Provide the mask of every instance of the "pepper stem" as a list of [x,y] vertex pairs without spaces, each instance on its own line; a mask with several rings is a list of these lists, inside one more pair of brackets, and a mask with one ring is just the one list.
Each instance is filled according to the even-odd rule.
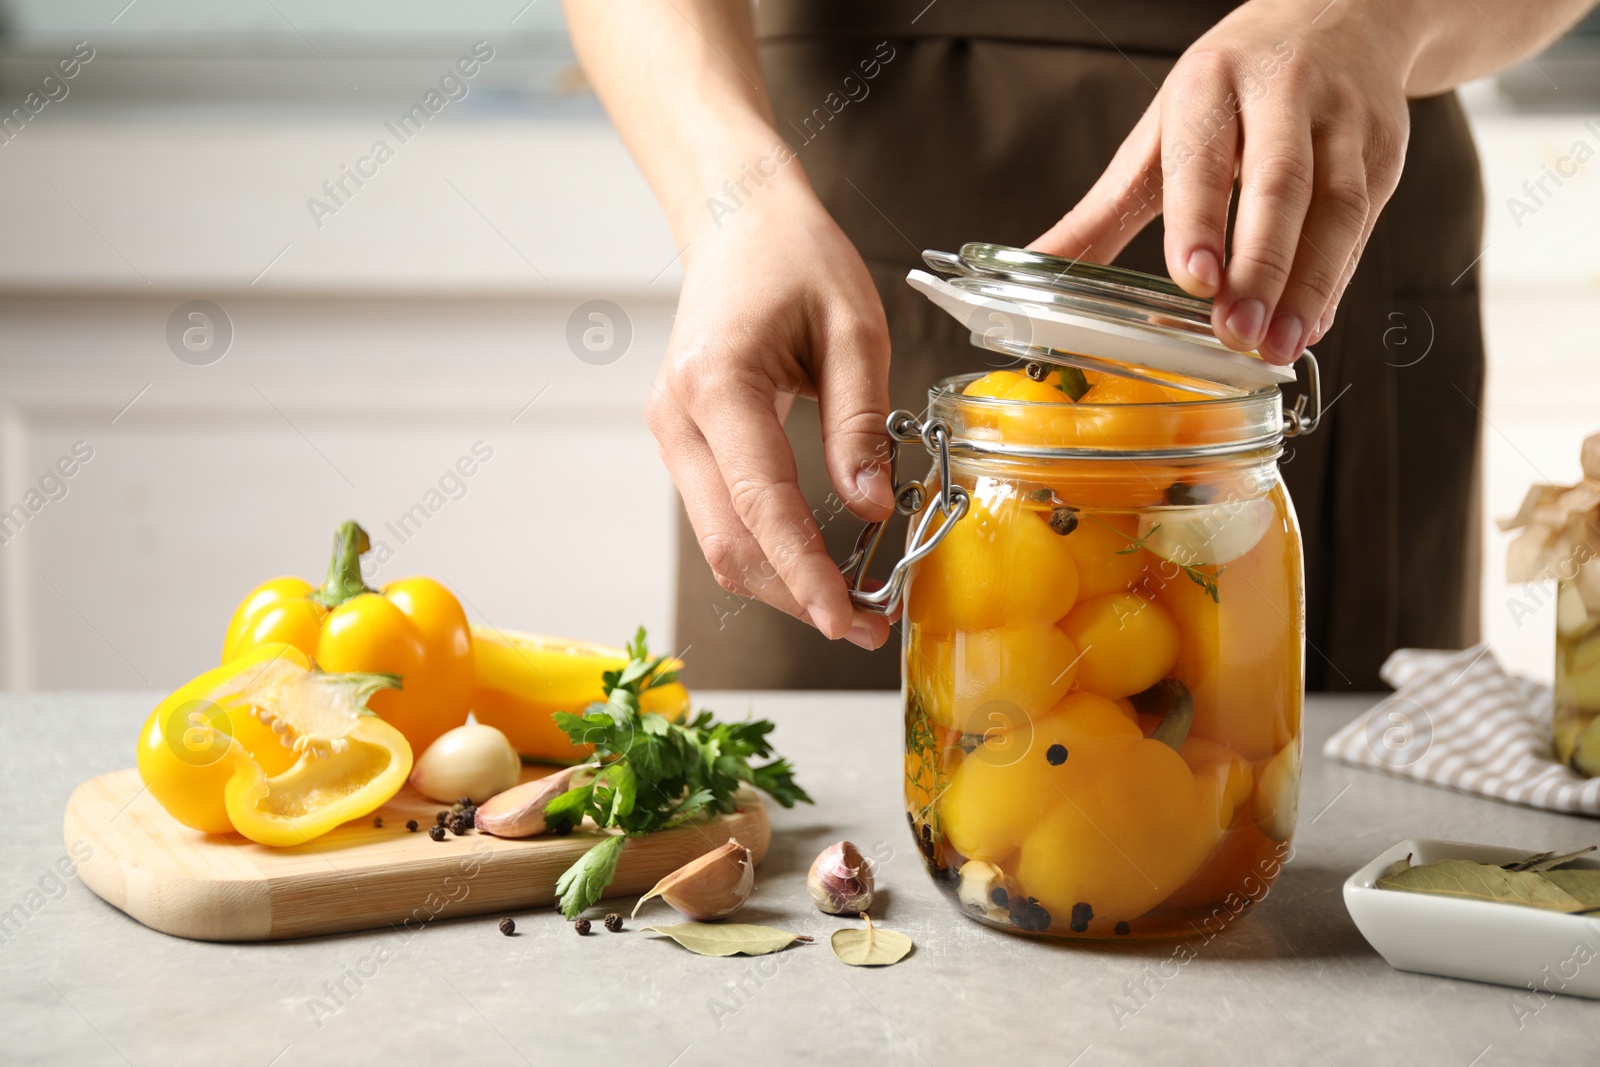
[[387,673],[355,672],[338,673],[332,672],[319,672],[315,677],[320,683],[347,688],[352,701],[362,714],[376,715],[367,705],[377,692],[387,689],[403,690],[402,678],[398,675]]
[[1191,727],[1194,712],[1192,695],[1180,680],[1169,678],[1130,698],[1137,711],[1146,714],[1161,714],[1162,718],[1150,735],[1150,739],[1159,741],[1176,750],[1181,747]]
[[330,610],[356,596],[374,591],[365,584],[361,574],[360,557],[370,549],[370,539],[366,531],[353,520],[342,522],[336,531],[334,549],[324,585],[309,598]]

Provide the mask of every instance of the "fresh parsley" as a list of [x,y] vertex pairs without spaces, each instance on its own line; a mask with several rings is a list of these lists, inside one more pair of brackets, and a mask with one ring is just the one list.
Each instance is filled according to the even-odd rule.
[[681,825],[695,819],[734,812],[737,792],[745,783],[762,790],[784,807],[813,801],[794,780],[791,764],[780,758],[753,765],[772,756],[768,737],[775,725],[769,721],[718,722],[711,712],[703,710],[682,725],[641,709],[640,697],[650,690],[677,681],[677,673],[665,666],[668,656],[650,656],[643,626],[628,647],[629,661],[623,668],[603,674],[606,701],[594,703],[580,714],[555,712],[554,721],[573,743],[595,745],[595,752],[587,764],[596,771],[588,781],[554,798],[546,808],[547,825],[575,827],[587,816],[601,829],[620,831],[594,846],[558,879],[561,912],[570,920],[598,901],[611,881],[626,839]]

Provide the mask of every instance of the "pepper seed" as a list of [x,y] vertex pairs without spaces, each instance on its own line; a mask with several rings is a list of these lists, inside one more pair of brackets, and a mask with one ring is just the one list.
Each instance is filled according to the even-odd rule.
[[1131,931],[1130,924],[1126,921],[1119,921],[1114,928],[1115,934],[1119,936],[1127,936]]
[[1048,763],[1053,766],[1059,766],[1067,760],[1069,754],[1068,750],[1064,745],[1057,743],[1051,745],[1046,752],[1046,758]]
[[417,820],[413,819],[406,822],[406,829],[411,832],[416,832],[420,829]]
[[431,839],[437,842],[445,840],[445,830],[443,826],[436,825],[429,828],[429,835]]
[[574,926],[575,931],[581,936],[585,936],[589,934],[591,929],[591,922],[586,918],[580,918],[575,921]]
[[605,916],[604,921],[604,925],[607,930],[614,933],[619,932],[623,929],[623,919],[621,915],[616,913],[610,913]]
[[498,928],[501,933],[506,936],[512,936],[515,931],[516,925],[513,919],[509,917],[499,919]]
[[1093,917],[1093,907],[1087,902],[1079,902],[1073,905],[1070,916],[1069,927],[1073,932],[1084,933]]

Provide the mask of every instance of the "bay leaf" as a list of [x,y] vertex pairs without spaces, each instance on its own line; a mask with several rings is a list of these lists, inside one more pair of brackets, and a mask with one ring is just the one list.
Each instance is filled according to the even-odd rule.
[[1543,872],[1542,876],[1549,882],[1556,886],[1583,905],[1585,910],[1593,910],[1600,909],[1600,869],[1584,868],[1562,870],[1551,870]]
[[1379,879],[1380,883],[1385,878],[1391,878],[1404,871],[1411,869],[1411,854],[1408,853],[1403,859],[1395,861]]
[[657,933],[670,938],[688,950],[704,956],[724,957],[742,954],[749,956],[763,955],[782,950],[795,941],[812,942],[811,937],[757,925],[689,922],[676,925],[644,927],[645,931]]
[[1555,854],[1551,852],[1542,852],[1527,856],[1520,860],[1499,865],[1502,869],[1510,871],[1520,871],[1527,870],[1533,865],[1543,861]]
[[1392,872],[1378,879],[1379,888],[1515,904],[1566,913],[1588,910],[1582,902],[1548,879],[1545,873],[1507,871],[1497,866],[1461,860],[1445,860]]
[[865,928],[846,928],[835,931],[830,940],[833,951],[842,962],[854,966],[883,966],[895,964],[904,958],[914,946],[911,938],[903,933],[875,926],[868,915],[863,913]]
[[1571,862],[1595,850],[1595,846],[1589,846],[1585,848],[1564,854],[1546,853],[1536,857],[1531,857],[1520,865],[1509,869],[1539,872],[1547,872]]

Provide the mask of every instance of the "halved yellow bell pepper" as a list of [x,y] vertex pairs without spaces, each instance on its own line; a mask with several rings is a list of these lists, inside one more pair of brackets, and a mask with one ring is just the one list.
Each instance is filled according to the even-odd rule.
[[392,676],[369,674],[329,674],[316,669],[304,652],[282,643],[259,646],[181,686],[158,705],[144,725],[137,744],[137,765],[150,794],[178,821],[209,834],[236,831],[259,843],[280,846],[303,844],[345,822],[368,815],[394,796],[407,780],[413,762],[411,749],[400,732],[365,707],[372,694],[398,684]]
[[398,728],[418,754],[442,734],[466,721],[473,687],[471,636],[467,620],[456,597],[439,582],[422,576],[400,579],[375,592],[364,583],[359,558],[370,548],[368,534],[352,520],[340,525],[326,581],[320,589],[297,577],[277,577],[255,588],[236,609],[224,638],[223,664],[264,643],[283,642],[303,651],[325,671],[393,674],[402,678],[402,688],[375,693],[371,709]]
[[[576,746],[553,724],[553,711],[580,712],[591,703],[605,700],[602,674],[625,667],[630,659],[624,648],[474,625],[471,632],[476,681],[471,707],[477,721],[501,730],[527,760],[568,764],[580,762],[589,756],[593,746]],[[646,690],[641,699],[641,708],[678,722],[689,710],[690,695],[680,682]],[[679,671],[683,662],[669,658],[663,668]]]

